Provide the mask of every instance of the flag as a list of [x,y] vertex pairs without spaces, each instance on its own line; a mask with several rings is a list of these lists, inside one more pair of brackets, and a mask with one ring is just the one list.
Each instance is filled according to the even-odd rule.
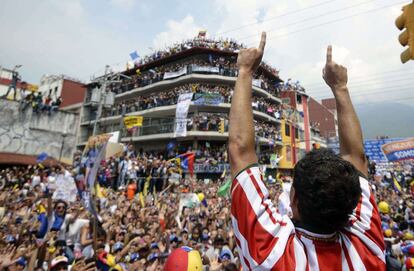
[[39,154],[37,158],[36,163],[41,163],[47,159],[48,158],[48,154],[45,152],[43,152]]
[[139,57],[138,53],[136,52],[138,51],[134,51],[129,54],[132,60],[134,61],[138,59]]
[[229,180],[226,182],[221,186],[219,188],[217,192],[217,195],[221,197],[223,197],[227,195],[229,190],[230,190],[231,184],[232,183],[231,180]]
[[182,168],[189,171],[192,177],[194,173],[194,167],[195,153],[191,152],[187,152],[189,153],[182,154],[175,157],[167,161],[169,162],[173,162],[173,161],[177,163],[180,169]]
[[401,193],[402,193],[402,189],[396,177],[393,175],[393,186],[395,191]]

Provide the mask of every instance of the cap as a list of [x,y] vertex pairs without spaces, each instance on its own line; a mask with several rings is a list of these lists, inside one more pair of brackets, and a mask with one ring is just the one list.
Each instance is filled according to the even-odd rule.
[[26,267],[27,263],[26,259],[23,257],[19,257],[17,261],[16,260],[16,264],[20,265],[24,267]]
[[130,256],[130,263],[136,262],[136,261],[140,259],[140,255],[137,253],[132,253]]
[[229,250],[225,249],[223,249],[220,254],[220,260],[230,260],[231,258],[231,252]]
[[150,248],[152,249],[159,248],[157,243],[154,242],[153,244],[152,242]]
[[114,253],[119,251],[123,249],[124,247],[123,243],[119,242],[116,242],[113,247],[113,249],[112,249]]
[[51,261],[51,268],[53,268],[57,266],[57,265],[61,263],[66,263],[67,265],[68,261],[68,258],[64,256],[59,256],[55,258]]
[[164,271],[173,271],[178,270],[183,271],[202,270],[202,262],[201,257],[199,252],[189,247],[183,247],[176,249],[171,253],[166,262],[164,266]]

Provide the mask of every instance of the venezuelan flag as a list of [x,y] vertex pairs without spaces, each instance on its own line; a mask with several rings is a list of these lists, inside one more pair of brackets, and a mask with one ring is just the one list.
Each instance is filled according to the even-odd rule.
[[181,169],[182,168],[189,171],[192,177],[194,173],[194,167],[195,153],[193,152],[186,152],[188,153],[181,154],[169,160],[170,161],[176,161]]
[[401,193],[402,193],[402,189],[396,177],[393,175],[393,186],[395,191]]

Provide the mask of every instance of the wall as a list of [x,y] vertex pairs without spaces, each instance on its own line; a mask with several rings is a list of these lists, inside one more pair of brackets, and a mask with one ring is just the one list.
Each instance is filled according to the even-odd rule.
[[76,142],[76,135],[79,128],[79,115],[60,111],[53,113],[49,116],[45,113],[33,114],[30,107],[24,112],[19,112],[19,102],[9,101],[1,98],[0,103],[0,135],[0,153],[12,153],[38,156],[41,152],[45,152],[49,155],[58,159],[62,144],[62,134],[65,129],[67,132],[63,149],[62,162],[71,163],[72,157],[75,150]]
[[309,112],[310,122],[316,122],[320,124],[319,128],[321,136],[325,138],[332,137],[336,136],[336,122],[334,114],[327,108],[312,98],[310,98],[309,101]]
[[63,101],[61,107],[64,107],[84,102],[84,100],[86,92],[86,86],[80,83],[71,81],[72,80],[63,79],[63,84],[61,96]]

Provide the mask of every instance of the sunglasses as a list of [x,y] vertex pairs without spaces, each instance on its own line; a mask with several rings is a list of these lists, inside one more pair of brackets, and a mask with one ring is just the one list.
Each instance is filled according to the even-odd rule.
[[65,206],[58,206],[55,208],[59,210],[60,209],[65,209]]

